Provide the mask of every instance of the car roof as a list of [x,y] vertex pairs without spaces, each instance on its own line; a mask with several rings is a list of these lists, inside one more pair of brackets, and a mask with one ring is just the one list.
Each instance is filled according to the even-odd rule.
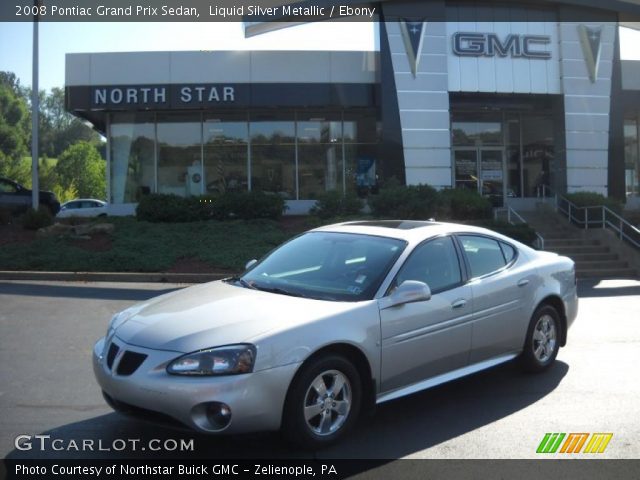
[[471,225],[432,221],[400,220],[373,220],[369,221],[359,221],[347,222],[323,226],[312,231],[361,234],[401,239],[411,243],[419,242],[427,238],[449,233],[475,233],[487,235],[528,248],[523,244],[503,235],[488,229]]
[[70,200],[66,202],[63,203],[66,204],[73,202],[84,201],[93,201],[105,204],[106,202],[102,200],[90,198],[78,198],[76,199]]

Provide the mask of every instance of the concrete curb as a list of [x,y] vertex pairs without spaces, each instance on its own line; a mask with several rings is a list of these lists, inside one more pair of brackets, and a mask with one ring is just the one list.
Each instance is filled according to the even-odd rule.
[[0,271],[0,280],[28,280],[51,281],[107,282],[126,282],[153,283],[157,282],[172,283],[202,283],[217,280],[233,275],[229,273],[178,273],[160,272],[156,273],[134,272],[56,272],[34,271]]

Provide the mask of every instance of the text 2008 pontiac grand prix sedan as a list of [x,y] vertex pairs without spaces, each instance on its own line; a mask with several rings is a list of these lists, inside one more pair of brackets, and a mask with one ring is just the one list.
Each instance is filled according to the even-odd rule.
[[160,412],[200,432],[227,433],[281,429],[290,440],[312,449],[337,441],[353,426],[360,412],[374,404],[384,402],[518,358],[525,370],[540,373],[552,364],[577,313],[575,268],[571,259],[533,249],[489,230],[462,225],[412,221],[349,222],[320,228],[295,237],[257,262],[251,262],[242,276],[186,288],[133,306],[113,316],[106,335],[94,345],[94,372],[108,402],[117,410]]

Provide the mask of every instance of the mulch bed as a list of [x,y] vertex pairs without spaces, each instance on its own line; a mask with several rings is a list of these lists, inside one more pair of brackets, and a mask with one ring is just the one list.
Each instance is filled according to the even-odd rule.
[[93,234],[89,240],[83,239],[84,240],[70,238],[66,240],[70,245],[87,251],[96,252],[102,252],[110,250],[112,247],[112,241],[109,235],[105,234]]
[[9,225],[0,225],[0,246],[15,243],[31,243],[35,238],[36,231],[24,230],[21,224],[11,224]]

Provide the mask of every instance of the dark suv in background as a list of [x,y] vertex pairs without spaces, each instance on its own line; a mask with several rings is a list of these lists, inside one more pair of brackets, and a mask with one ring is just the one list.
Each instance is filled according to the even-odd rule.
[[[7,209],[14,215],[22,213],[29,209],[32,203],[32,191],[14,181],[0,177],[0,209]],[[60,203],[53,192],[45,191],[39,191],[39,200],[40,206],[47,207],[52,215],[56,215],[60,209]]]

